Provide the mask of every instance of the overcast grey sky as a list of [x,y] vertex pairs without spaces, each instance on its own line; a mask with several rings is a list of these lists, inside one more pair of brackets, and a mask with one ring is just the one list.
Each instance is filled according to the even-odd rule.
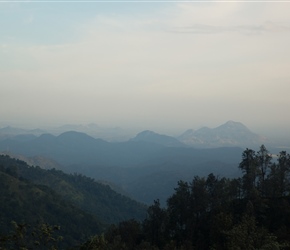
[[149,129],[162,128],[181,130],[203,126],[215,127],[229,120],[239,121],[254,129],[278,129],[290,132],[290,48],[290,2],[190,2],[122,2],[118,3],[82,2],[0,2],[0,108],[1,124],[31,124],[37,126],[48,124],[87,123],[93,122],[105,126],[136,126]]

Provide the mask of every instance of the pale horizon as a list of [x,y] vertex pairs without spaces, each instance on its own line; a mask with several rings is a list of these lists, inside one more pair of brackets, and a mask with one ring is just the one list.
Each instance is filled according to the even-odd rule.
[[203,126],[214,128],[230,120],[241,122],[254,132],[268,136],[288,136],[290,132],[290,118],[288,114],[290,109],[290,49],[290,2],[190,2],[121,2],[117,3],[91,2],[14,2],[0,2],[0,94],[0,125],[38,127],[96,123],[104,127],[112,127],[149,129],[161,133],[181,133],[187,129],[197,129]]

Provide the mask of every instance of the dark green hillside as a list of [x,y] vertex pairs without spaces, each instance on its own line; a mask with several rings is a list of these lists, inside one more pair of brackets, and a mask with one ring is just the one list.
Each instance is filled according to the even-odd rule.
[[[45,186],[37,185],[18,177],[17,173],[11,168],[5,168],[1,163],[0,180],[0,239],[2,235],[7,235],[10,230],[12,230],[12,221],[16,221],[18,223],[25,223],[28,230],[30,228],[34,228],[44,223],[48,223],[50,225],[56,225],[60,226],[59,235],[63,236],[64,240],[59,243],[61,247],[74,246],[96,232],[102,232],[105,228],[103,223],[96,219],[96,217],[80,210],[71,204],[65,201],[51,189]],[[31,234],[27,231],[28,238],[25,243],[25,245],[29,245]],[[1,239],[0,248],[5,245]]]
[[45,170],[38,167],[31,167],[22,161],[12,159],[7,156],[0,156],[0,163],[10,170],[14,168],[15,173],[20,177],[28,180],[36,184],[40,184],[48,187],[54,190],[59,195],[79,208],[96,216],[102,220],[106,224],[116,223],[125,220],[135,218],[133,219],[141,220],[145,218],[146,212],[146,207],[143,205],[129,198],[119,194],[112,190],[109,186],[98,183],[91,178],[78,174],[66,174],[59,170],[52,169],[50,170]]

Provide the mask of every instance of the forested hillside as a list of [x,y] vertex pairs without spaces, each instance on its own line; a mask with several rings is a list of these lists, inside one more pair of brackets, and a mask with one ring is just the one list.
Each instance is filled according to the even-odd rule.
[[[85,250],[109,249],[113,250],[122,249],[128,250],[143,249],[187,249],[229,250],[260,249],[290,249],[290,155],[283,151],[278,155],[271,155],[262,144],[258,153],[251,149],[246,149],[242,154],[241,163],[237,166],[243,177],[231,179],[210,174],[206,177],[195,176],[191,182],[180,180],[177,184],[175,191],[167,200],[166,207],[162,207],[158,199],[148,208],[146,217],[143,221],[134,219],[126,220],[113,224],[102,232],[104,228],[103,224],[97,221],[95,216],[85,214],[71,205],[64,202],[65,193],[71,193],[71,186],[67,183],[78,182],[80,186],[94,181],[89,178],[78,175],[66,175],[59,171],[53,170],[48,171],[26,166],[23,162],[12,160],[6,156],[1,157],[1,187],[4,194],[1,198],[1,229],[3,234],[7,233],[7,226],[12,220],[16,220],[14,233],[0,237],[4,249],[21,244],[24,246],[33,245],[35,241],[23,242],[21,236],[26,226],[22,221],[34,225],[32,234],[47,239],[53,239],[53,248],[38,248],[42,249],[61,249],[60,242],[69,244],[76,243],[75,248]],[[26,180],[23,176],[45,183],[50,175],[59,178],[64,175],[61,186],[58,179],[54,179],[57,188],[62,196],[58,196],[49,188]],[[82,199],[81,193],[74,192],[75,204]],[[64,228],[63,232],[57,227],[47,225],[60,225]],[[116,212],[112,210],[111,217]],[[61,242],[59,236],[64,237]],[[69,217],[71,221],[65,221]]]
[[48,187],[54,191],[63,198],[76,206],[101,218],[106,223],[116,223],[123,220],[133,218],[140,220],[144,218],[145,216],[146,207],[143,205],[129,198],[119,194],[114,191],[107,185],[100,184],[93,179],[79,174],[66,174],[59,170],[52,169],[50,170],[41,169],[40,167],[33,167],[29,166],[23,161],[12,159],[7,156],[0,156],[0,165],[7,171],[12,171],[19,178],[28,180],[34,184]]
[[148,216],[142,223],[132,220],[123,222],[116,226],[112,226],[104,235],[98,235],[90,239],[81,249],[85,249],[89,246],[93,249],[188,249],[242,250],[255,249],[290,249],[290,156],[284,150],[279,154],[277,159],[273,160],[271,155],[263,145],[258,152],[248,149],[243,152],[239,168],[243,174],[242,178],[234,179],[220,178],[212,174],[205,178],[196,176],[191,182],[179,181],[174,193],[167,201],[167,207],[163,209],[157,199],[148,210]]
[[[56,232],[56,237],[62,236],[63,240],[59,243],[59,247],[65,247],[77,245],[92,234],[96,232],[102,233],[106,225],[98,218],[83,211],[70,203],[63,200],[61,196],[45,186],[41,185],[36,185],[21,178],[9,168],[5,170],[1,164],[0,179],[0,228],[1,248],[5,244],[5,240],[1,236],[6,234],[13,229],[13,221],[18,231],[21,227],[25,227],[24,231],[28,230],[27,235],[32,235],[30,229],[41,227],[47,224],[54,226],[61,227]],[[33,244],[30,236],[28,239],[22,242],[18,242],[16,246],[11,246],[11,249],[21,249],[21,244],[29,245]],[[17,241],[23,237],[19,235]],[[24,232],[18,232],[23,234]]]
[[131,219],[141,220],[145,218],[146,210],[145,206],[134,201],[111,190],[109,186],[97,183],[93,179],[77,174],[68,175],[58,170],[45,170],[38,167],[33,167],[29,166],[23,161],[12,159],[7,156],[0,156],[0,233],[4,234],[8,232],[12,221],[28,224],[32,227],[38,226],[47,223],[51,225],[58,225],[61,229],[58,233],[66,239],[60,243],[64,246],[72,246],[78,244],[97,232],[102,232],[109,224]]

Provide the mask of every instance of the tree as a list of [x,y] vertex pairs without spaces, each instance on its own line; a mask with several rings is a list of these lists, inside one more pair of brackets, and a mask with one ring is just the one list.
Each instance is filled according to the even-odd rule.
[[229,185],[228,190],[229,199],[232,200],[236,199],[238,200],[242,199],[242,189],[243,183],[242,178],[236,178],[238,179],[233,179],[229,181]]
[[[219,179],[219,178],[215,176],[211,173],[212,174],[209,174],[206,180],[206,187],[208,195],[208,205],[207,210],[213,212],[216,210],[219,210],[221,206],[225,206],[231,198],[229,192],[234,192],[231,189],[231,183],[228,179],[224,178]],[[237,192],[237,190],[234,191],[235,192]]]
[[175,190],[175,192],[167,201],[167,208],[169,220],[169,233],[172,239],[178,244],[184,240],[186,232],[188,229],[189,223],[189,219],[193,218],[193,215],[191,213],[191,196],[190,187],[188,183],[183,181],[179,181],[178,186]]
[[259,190],[261,194],[261,195],[265,196],[265,192],[266,188],[265,184],[265,180],[267,176],[271,163],[272,158],[269,153],[269,152],[264,145],[261,145],[260,149],[257,153],[256,157],[257,161],[258,172],[259,176],[259,181],[258,186],[259,184]]
[[137,221],[133,219],[125,221],[119,223],[119,233],[121,237],[122,243],[123,241],[126,245],[126,249],[129,250],[134,250],[136,246],[140,244],[142,239],[141,232],[141,224]]
[[242,178],[243,184],[243,188],[244,196],[247,198],[253,198],[257,196],[256,184],[258,172],[256,156],[255,151],[247,148],[243,153],[242,156],[242,160],[240,164],[239,163],[239,168],[241,169],[244,174]]
[[245,212],[241,219],[241,221],[232,227],[232,229],[227,232],[228,238],[226,246],[226,249],[231,250],[245,250],[243,249],[252,250],[280,250],[279,244],[277,241],[277,237],[269,233],[267,229],[262,227],[258,227],[254,214],[253,204],[249,201]]
[[290,182],[289,178],[290,172],[290,156],[285,151],[281,151],[278,157],[277,163],[276,164],[272,164],[271,169],[271,171],[269,175],[269,181],[268,185],[270,190],[269,191],[272,197],[281,197],[286,195],[289,194],[290,190],[289,191]]
[[167,213],[165,209],[160,207],[160,203],[159,200],[154,200],[154,204],[149,207],[147,211],[148,215],[148,217],[144,220],[143,225],[143,229],[145,237],[145,239],[153,245],[157,246],[162,249],[166,243],[169,237],[168,236],[168,218]]
[[56,231],[60,230],[60,227],[56,225],[52,226],[46,223],[42,223],[32,228],[28,225],[24,223],[18,223],[12,220],[13,231],[9,234],[5,236],[0,236],[0,249],[19,249],[23,250],[34,249],[55,250],[58,249],[58,242],[62,241],[62,237],[55,235]]
[[[99,235],[96,235],[92,237],[79,247],[80,250],[88,250],[86,249],[93,250],[97,250],[110,249],[108,245],[110,245],[109,244],[108,240],[107,242],[103,234]],[[122,249],[121,247],[120,249]]]

